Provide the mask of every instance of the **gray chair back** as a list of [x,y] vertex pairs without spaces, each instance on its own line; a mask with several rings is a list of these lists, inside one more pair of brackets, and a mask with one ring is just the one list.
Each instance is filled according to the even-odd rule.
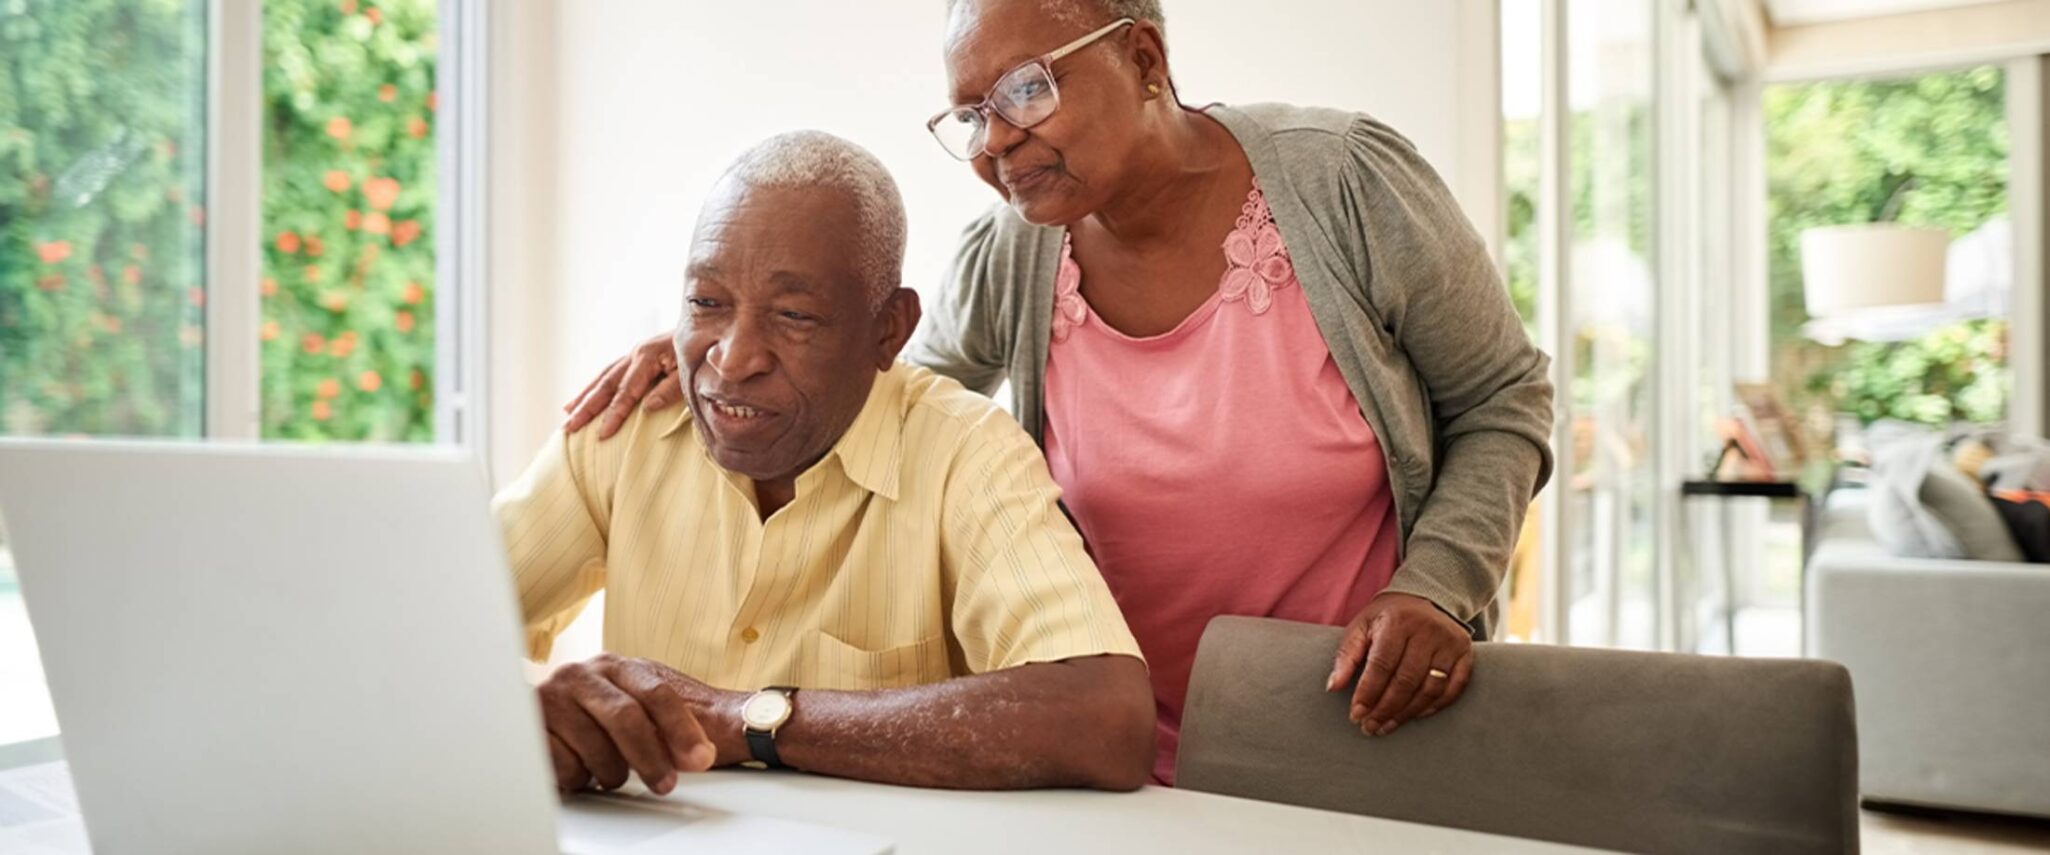
[[1211,622],[1200,644],[1183,718],[1176,775],[1182,788],[1345,812],[1614,850],[1683,853],[1796,852],[1854,853],[1858,850],[1857,757],[1852,689],[1848,672],[1839,664],[1816,661],[1743,659],[1535,645],[1477,644],[1474,677],[1462,700],[1432,718],[1411,722],[1386,738],[1368,738],[1346,720],[1350,694],[1322,691],[1340,629],[1264,619],[1225,617]]

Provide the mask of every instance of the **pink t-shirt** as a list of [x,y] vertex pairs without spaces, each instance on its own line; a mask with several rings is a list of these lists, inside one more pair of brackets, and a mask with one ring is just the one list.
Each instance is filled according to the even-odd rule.
[[1180,719],[1196,646],[1210,619],[1222,615],[1264,616],[1326,624],[1344,624],[1387,585],[1397,565],[1398,530],[1382,449],[1330,355],[1288,259],[1287,250],[1256,183],[1237,226],[1223,246],[1229,265],[1218,292],[1168,333],[1140,339],[1124,335],[1101,321],[1078,291],[1082,273],[1065,248],[1057,277],[1053,331],[1045,382],[1045,449],[1052,473],[1149,663],[1158,707],[1157,781],[1172,785]]

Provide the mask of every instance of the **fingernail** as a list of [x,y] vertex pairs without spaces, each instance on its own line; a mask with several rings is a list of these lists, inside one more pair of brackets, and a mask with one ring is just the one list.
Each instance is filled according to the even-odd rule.
[[709,744],[700,744],[691,751],[691,759],[698,769],[708,769],[716,759],[716,750]]
[[677,780],[675,772],[665,774],[652,788],[657,794],[666,794],[674,788]]
[[1349,714],[1350,719],[1355,723],[1360,723],[1366,712],[1364,707],[1355,705],[1351,708]]
[[1385,724],[1377,731],[1377,735],[1382,736],[1386,736],[1395,732],[1399,725],[1393,722]]
[[1432,710],[1427,710],[1421,714],[1420,718],[1428,718],[1434,715],[1438,711],[1434,709]]
[[1363,730],[1367,731],[1371,735],[1378,735],[1380,725],[1378,721],[1369,720],[1362,723]]

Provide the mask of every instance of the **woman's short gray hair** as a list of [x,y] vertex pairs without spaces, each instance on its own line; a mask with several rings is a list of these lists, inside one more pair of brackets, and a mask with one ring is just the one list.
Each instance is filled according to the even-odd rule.
[[[1152,23],[1165,34],[1165,19],[1160,0],[1040,0],[1044,12],[1054,19],[1080,26],[1097,25],[1123,18]],[[947,0],[946,7],[950,14],[962,0]]]
[[847,236],[853,249],[857,272],[869,292],[872,310],[877,308],[901,286],[903,261],[907,243],[907,217],[899,188],[879,159],[857,144],[818,130],[802,130],[775,135],[742,153],[722,178],[750,188],[795,188],[836,190],[845,193],[855,206],[859,234]]

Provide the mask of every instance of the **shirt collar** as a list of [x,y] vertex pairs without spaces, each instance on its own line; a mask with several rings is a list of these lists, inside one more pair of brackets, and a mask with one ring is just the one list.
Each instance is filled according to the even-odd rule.
[[[898,499],[902,462],[902,436],[905,422],[904,401],[905,366],[900,361],[887,371],[878,374],[860,413],[827,455],[828,459],[837,458],[841,469],[849,480],[866,490],[893,501]],[[689,405],[679,405],[681,411],[661,434],[666,438],[690,425],[693,415]]]

